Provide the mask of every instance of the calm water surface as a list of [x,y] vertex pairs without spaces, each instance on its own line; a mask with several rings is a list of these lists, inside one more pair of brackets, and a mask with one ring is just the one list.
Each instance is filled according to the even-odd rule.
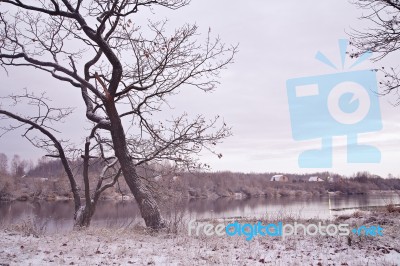
[[[391,202],[396,204],[400,203],[400,196],[396,194],[390,194],[386,195],[352,196],[330,196],[307,198],[279,198],[275,199],[267,198],[235,199],[231,199],[223,198],[215,200],[192,200],[179,202],[168,208],[168,212],[173,214],[178,213],[183,213],[189,219],[221,218],[236,217],[240,216],[261,218],[262,217],[269,217],[273,218],[290,215],[294,217],[328,219],[333,218],[340,213],[329,209],[338,208],[348,208],[352,207],[384,205]],[[39,201],[35,202],[0,202],[0,224],[5,225],[20,223],[23,221],[33,217],[38,224],[51,232],[68,230],[72,228],[72,221],[73,205],[72,201],[62,201],[52,202]],[[140,219],[139,209],[135,202],[129,201],[120,202],[112,201],[102,201],[98,203],[92,224],[105,226],[120,225],[127,225]]]

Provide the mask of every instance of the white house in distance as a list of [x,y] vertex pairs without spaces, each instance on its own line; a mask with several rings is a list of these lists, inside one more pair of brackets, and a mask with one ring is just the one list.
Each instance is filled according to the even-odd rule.
[[320,182],[325,181],[325,180],[317,176],[311,176],[308,181],[311,182]]
[[287,176],[283,175],[276,175],[272,176],[270,181],[275,181],[284,182],[288,182],[289,180],[289,178]]

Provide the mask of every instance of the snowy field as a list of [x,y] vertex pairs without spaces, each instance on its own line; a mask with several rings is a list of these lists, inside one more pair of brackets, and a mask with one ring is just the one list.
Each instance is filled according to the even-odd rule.
[[343,236],[339,237],[323,236],[302,236],[290,237],[284,240],[277,237],[257,237],[251,241],[247,241],[242,237],[223,237],[189,236],[184,228],[177,234],[169,234],[165,232],[151,232],[138,225],[127,228],[93,228],[83,231],[76,231],[68,233],[44,234],[38,234],[34,230],[21,226],[0,230],[0,265],[400,265],[400,213],[379,213],[360,212],[350,217],[344,217],[336,223],[347,223],[355,225],[381,225],[384,229],[384,236],[375,237]]

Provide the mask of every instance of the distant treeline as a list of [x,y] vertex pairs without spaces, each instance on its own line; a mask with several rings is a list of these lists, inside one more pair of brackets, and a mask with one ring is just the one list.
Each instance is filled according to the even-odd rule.
[[[278,173],[274,172],[266,173],[242,173],[225,171],[221,172],[178,172],[169,166],[161,167],[147,165],[138,169],[139,175],[147,179],[152,189],[157,189],[161,197],[196,198],[208,198],[231,197],[239,198],[248,197],[274,197],[297,196],[313,196],[330,194],[367,194],[374,190],[390,191],[391,190],[400,191],[400,179],[389,176],[385,178],[365,172],[360,172],[350,176],[342,176],[338,174],[327,172],[319,172],[303,174]],[[6,165],[3,159],[3,167],[0,167],[0,197],[16,198],[25,195],[32,197],[53,198],[58,196],[69,197],[70,193],[66,177],[61,163],[58,159],[44,158],[38,161],[35,165],[29,164],[18,158],[13,160],[14,165],[10,171],[5,171]],[[105,193],[104,197],[115,198],[122,195],[130,195],[128,188],[124,182],[119,182],[117,186]],[[96,181],[101,172],[103,165],[93,160],[90,167],[90,177],[93,188]],[[71,163],[74,172],[78,178],[78,182],[82,184],[83,180],[80,181],[82,160],[78,159]],[[271,181],[271,177],[280,174],[288,177],[289,182]],[[318,182],[309,182],[310,176],[317,176],[326,181]],[[30,165],[29,169],[22,169],[21,165]]]
[[[396,178],[384,178],[365,172],[360,172],[351,177],[340,176],[328,172],[305,174],[265,173],[248,173],[222,172],[201,172],[199,173],[180,173],[174,177],[165,177],[163,180],[157,181],[163,184],[163,188],[167,188],[171,191],[177,192],[184,197],[199,198],[222,197],[260,197],[303,196],[325,195],[330,192],[333,193],[350,195],[355,194],[367,194],[373,190],[396,190],[400,191],[400,179]],[[308,182],[309,176],[317,176],[325,178],[335,176],[338,181],[332,182],[327,181],[319,182]],[[270,181],[272,176],[277,174],[282,174],[289,177],[289,182]]]

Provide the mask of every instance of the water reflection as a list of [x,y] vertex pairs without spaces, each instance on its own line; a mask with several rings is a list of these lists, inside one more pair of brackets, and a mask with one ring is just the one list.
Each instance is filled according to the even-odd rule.
[[[399,195],[393,194],[376,196],[372,195],[368,196],[344,196],[305,198],[260,198],[240,199],[221,198],[216,200],[196,199],[178,202],[174,206],[167,208],[163,208],[171,212],[179,211],[184,213],[186,217],[195,218],[220,218],[244,216],[249,217],[277,217],[281,214],[290,215],[294,217],[329,219],[337,212],[331,212],[329,208],[346,208],[351,207],[385,205],[390,202],[399,203],[400,199]],[[39,223],[45,224],[48,231],[52,231],[69,230],[72,226],[72,215],[74,206],[72,201],[61,201],[57,202],[0,202],[0,224],[6,225],[17,223],[29,217],[35,217]],[[126,224],[140,218],[138,206],[134,203],[129,201],[120,202],[110,201],[103,201],[98,203],[95,214],[93,218],[93,224],[97,225],[122,224]]]

